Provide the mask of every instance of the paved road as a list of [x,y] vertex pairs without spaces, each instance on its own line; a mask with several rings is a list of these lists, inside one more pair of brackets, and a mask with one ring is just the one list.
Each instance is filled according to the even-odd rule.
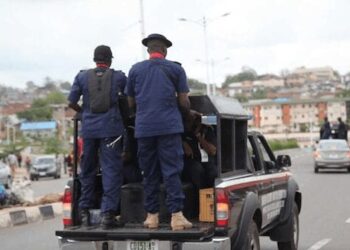
[[[292,150],[290,153],[293,165],[291,169],[300,186],[303,196],[302,210],[300,216],[300,235],[299,250],[350,250],[350,197],[349,193],[350,189],[350,173],[342,171],[329,172],[329,171],[316,174],[313,171],[313,163],[312,156],[310,151]],[[261,248],[265,250],[277,250],[276,244],[267,239],[261,239]]]
[[62,217],[57,218],[48,220],[40,222],[3,229],[0,229],[0,249],[3,250],[58,250],[58,242],[54,232],[58,229],[62,229]]
[[55,179],[51,177],[40,178],[38,181],[33,181],[31,182],[31,186],[33,190],[35,199],[36,198],[42,196],[49,193],[62,193],[64,190],[64,188],[70,178],[66,175],[62,175],[60,179]]
[[[350,174],[346,172],[322,172],[318,174],[313,174],[313,162],[311,156],[311,152],[299,150],[291,150],[290,154],[292,158],[293,165],[291,169],[297,180],[303,193],[303,198],[302,211],[300,217],[300,237],[299,250],[350,250],[350,197],[349,193],[350,189]],[[56,219],[22,226],[0,230],[0,250],[47,249],[58,249],[54,231],[62,227],[61,218]],[[33,188],[37,194],[44,192],[62,191],[67,180],[58,180],[44,179],[33,183]],[[261,250],[277,250],[277,246],[267,238],[261,238]]]

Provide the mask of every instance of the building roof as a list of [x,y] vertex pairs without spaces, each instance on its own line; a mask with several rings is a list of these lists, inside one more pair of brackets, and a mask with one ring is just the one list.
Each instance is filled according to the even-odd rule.
[[24,131],[29,130],[51,130],[56,129],[56,122],[54,121],[42,121],[38,122],[25,122],[21,123],[20,130]]

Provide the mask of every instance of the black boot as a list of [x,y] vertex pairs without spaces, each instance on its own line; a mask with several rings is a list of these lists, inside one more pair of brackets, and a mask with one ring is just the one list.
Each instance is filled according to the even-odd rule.
[[110,229],[124,226],[124,222],[123,224],[122,220],[117,220],[114,213],[110,212],[107,212],[102,215],[101,224],[102,229],[107,230],[105,229]]
[[90,225],[90,214],[88,209],[82,209],[80,212],[81,226],[84,227],[89,227]]

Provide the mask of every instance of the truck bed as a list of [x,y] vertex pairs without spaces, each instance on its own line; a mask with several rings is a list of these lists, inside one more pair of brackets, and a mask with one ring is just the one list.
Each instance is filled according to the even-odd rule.
[[209,239],[214,233],[214,223],[194,223],[193,228],[180,231],[172,231],[169,224],[160,224],[159,229],[147,229],[142,226],[142,224],[127,224],[123,227],[109,230],[104,230],[99,226],[92,226],[87,228],[83,228],[79,226],[56,231],[56,235],[68,239],[82,241],[100,241],[109,240],[107,241],[126,240],[163,240],[182,241],[191,240],[202,240]]

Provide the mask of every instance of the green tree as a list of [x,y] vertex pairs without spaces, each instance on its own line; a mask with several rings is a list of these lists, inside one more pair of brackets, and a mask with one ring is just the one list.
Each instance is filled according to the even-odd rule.
[[66,98],[61,92],[57,91],[52,91],[54,92],[49,93],[46,98],[47,103],[52,104],[61,104],[66,103]]
[[17,113],[18,118],[24,119],[28,121],[34,121],[51,120],[52,118],[52,111],[50,107],[49,108],[49,103],[47,99],[45,99],[39,98],[34,100],[30,109],[22,112]]
[[223,84],[223,87],[227,87],[230,83],[236,82],[240,82],[244,81],[249,80],[253,81],[257,79],[257,75],[252,71],[244,71],[234,75],[230,75],[226,76],[225,80]]
[[257,91],[253,92],[251,98],[254,99],[265,99],[267,96],[266,90],[262,89],[258,89]]
[[71,83],[69,82],[61,82],[59,86],[63,89],[66,90],[70,90],[71,88]]
[[335,97],[345,98],[346,97],[350,97],[350,90],[343,90],[335,95],[337,96]]
[[247,99],[246,95],[242,94],[235,94],[234,98],[236,98],[239,102],[243,103],[248,102],[248,97]]
[[199,90],[205,90],[206,88],[206,84],[199,81],[195,79],[190,78],[187,80],[189,88]]
[[63,146],[61,142],[58,139],[54,138],[50,138],[46,140],[45,139],[44,145],[45,149],[45,153],[48,154],[58,154],[63,152]]
[[21,112],[20,112],[17,114],[18,118],[23,119],[29,121],[36,121],[51,120],[52,118],[52,111],[50,107],[48,106],[44,106],[42,107],[33,107],[28,110]]

